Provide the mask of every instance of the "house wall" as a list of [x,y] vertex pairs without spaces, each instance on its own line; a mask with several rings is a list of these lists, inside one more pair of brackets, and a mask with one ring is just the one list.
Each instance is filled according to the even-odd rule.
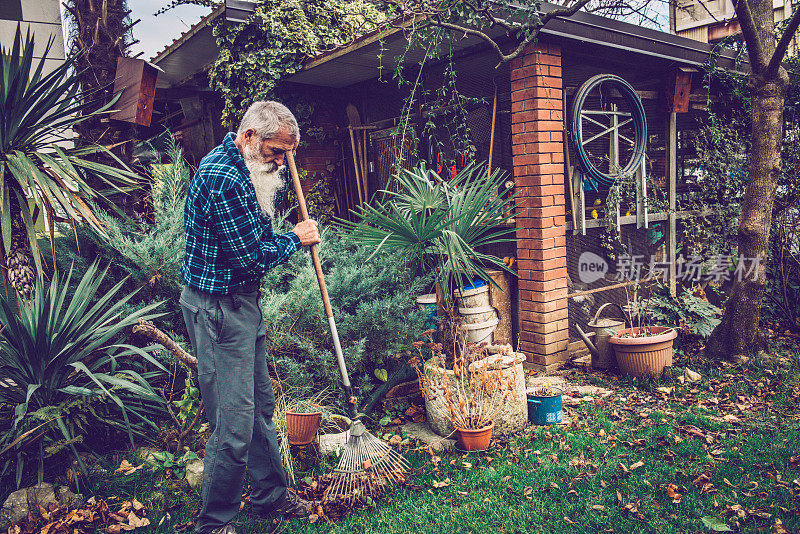
[[[46,57],[44,72],[49,73],[65,60],[65,44],[62,30],[59,0],[0,0],[0,45],[8,49],[12,44],[18,24],[24,36],[28,30],[35,38],[34,59]],[[52,38],[52,45],[45,56],[46,44]]]
[[[676,35],[704,42],[716,42],[728,36],[740,33],[735,11],[732,0],[679,0],[672,15]],[[791,1],[783,0],[773,0],[773,13],[775,23],[780,22],[790,17],[793,9]]]
[[565,193],[564,181],[563,94],[561,60],[561,49],[557,44],[540,44],[530,46],[511,63],[512,134],[512,156],[517,202],[516,222],[519,311],[520,326],[519,345],[531,364],[541,367],[554,366],[568,357],[568,312],[567,291]]

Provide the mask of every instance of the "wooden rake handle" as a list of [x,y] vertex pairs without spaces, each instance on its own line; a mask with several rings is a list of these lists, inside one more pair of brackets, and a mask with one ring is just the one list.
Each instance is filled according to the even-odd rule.
[[[350,382],[330,302],[318,251],[317,245],[311,245],[310,249],[324,307],[332,335],[335,353],[340,372],[348,406],[349,406],[352,418],[356,419],[356,410],[355,406],[356,400],[352,395]],[[296,165],[292,151],[286,151],[286,158],[297,197],[302,221],[308,220],[309,216]]]

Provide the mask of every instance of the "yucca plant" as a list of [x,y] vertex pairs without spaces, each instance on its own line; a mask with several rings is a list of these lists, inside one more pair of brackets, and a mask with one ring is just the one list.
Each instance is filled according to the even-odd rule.
[[374,246],[377,253],[381,248],[405,251],[425,268],[433,270],[435,279],[442,289],[445,307],[451,310],[453,303],[453,291],[477,276],[494,283],[485,271],[485,266],[494,266],[511,272],[498,256],[478,252],[478,247],[512,241],[515,230],[502,225],[513,217],[514,194],[504,194],[506,178],[504,173],[496,169],[489,176],[484,165],[471,164],[464,168],[451,181],[445,181],[422,162],[412,170],[403,169],[395,177],[397,192],[383,191],[385,200],[366,204],[357,212],[358,220],[354,222],[342,221],[338,223],[361,242]]
[[[152,312],[161,302],[148,305],[125,317],[121,311],[134,294],[119,296],[124,279],[98,298],[98,290],[107,272],[93,263],[71,291],[72,270],[62,279],[56,272],[47,288],[41,276],[37,276],[35,291],[30,301],[17,304],[0,295],[0,403],[15,407],[13,420],[0,436],[0,457],[5,456],[1,477],[15,464],[18,487],[22,478],[28,453],[34,448],[41,482],[44,458],[67,447],[71,449],[81,467],[85,471],[76,447],[94,424],[101,424],[126,431],[133,446],[134,434],[146,437],[145,430],[159,431],[153,417],[164,414],[164,402],[149,382],[166,369],[147,351],[121,342],[122,337],[141,318],[149,319],[160,315]],[[145,372],[146,363],[158,371]]]
[[[54,220],[85,221],[102,231],[86,200],[104,203],[109,192],[126,192],[139,186],[139,178],[106,148],[101,146],[69,147],[72,126],[110,111],[116,99],[104,104],[81,91],[79,81],[81,72],[73,68],[78,56],[73,55],[48,74],[44,74],[45,58],[53,43],[52,37],[41,52],[42,59],[34,62],[34,39],[28,30],[24,40],[18,25],[11,48],[0,47],[0,235],[3,245],[1,249],[10,285],[25,299],[30,298],[36,271],[41,271],[41,262],[36,240],[35,221],[44,214],[50,222],[52,245]],[[92,161],[87,157],[100,152],[117,163],[117,167]],[[88,183],[99,183],[108,189],[95,188]]]

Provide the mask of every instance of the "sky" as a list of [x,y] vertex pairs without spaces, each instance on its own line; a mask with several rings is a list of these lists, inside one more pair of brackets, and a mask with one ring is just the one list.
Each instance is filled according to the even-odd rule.
[[148,60],[171,43],[194,24],[211,11],[208,7],[189,5],[180,6],[155,17],[154,13],[164,6],[170,4],[169,0],[127,0],[128,8],[132,10],[131,16],[132,20],[142,19],[133,29],[134,38],[141,40],[131,48],[132,57],[141,51],[145,53],[140,57]]

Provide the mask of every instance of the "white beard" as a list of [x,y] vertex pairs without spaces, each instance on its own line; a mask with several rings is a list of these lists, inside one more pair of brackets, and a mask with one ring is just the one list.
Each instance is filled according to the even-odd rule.
[[277,193],[284,185],[284,181],[281,176],[280,169],[275,162],[262,163],[260,149],[247,144],[244,148],[244,157],[246,165],[250,173],[250,177],[255,189],[257,200],[263,214],[273,219],[275,214],[275,198]]

